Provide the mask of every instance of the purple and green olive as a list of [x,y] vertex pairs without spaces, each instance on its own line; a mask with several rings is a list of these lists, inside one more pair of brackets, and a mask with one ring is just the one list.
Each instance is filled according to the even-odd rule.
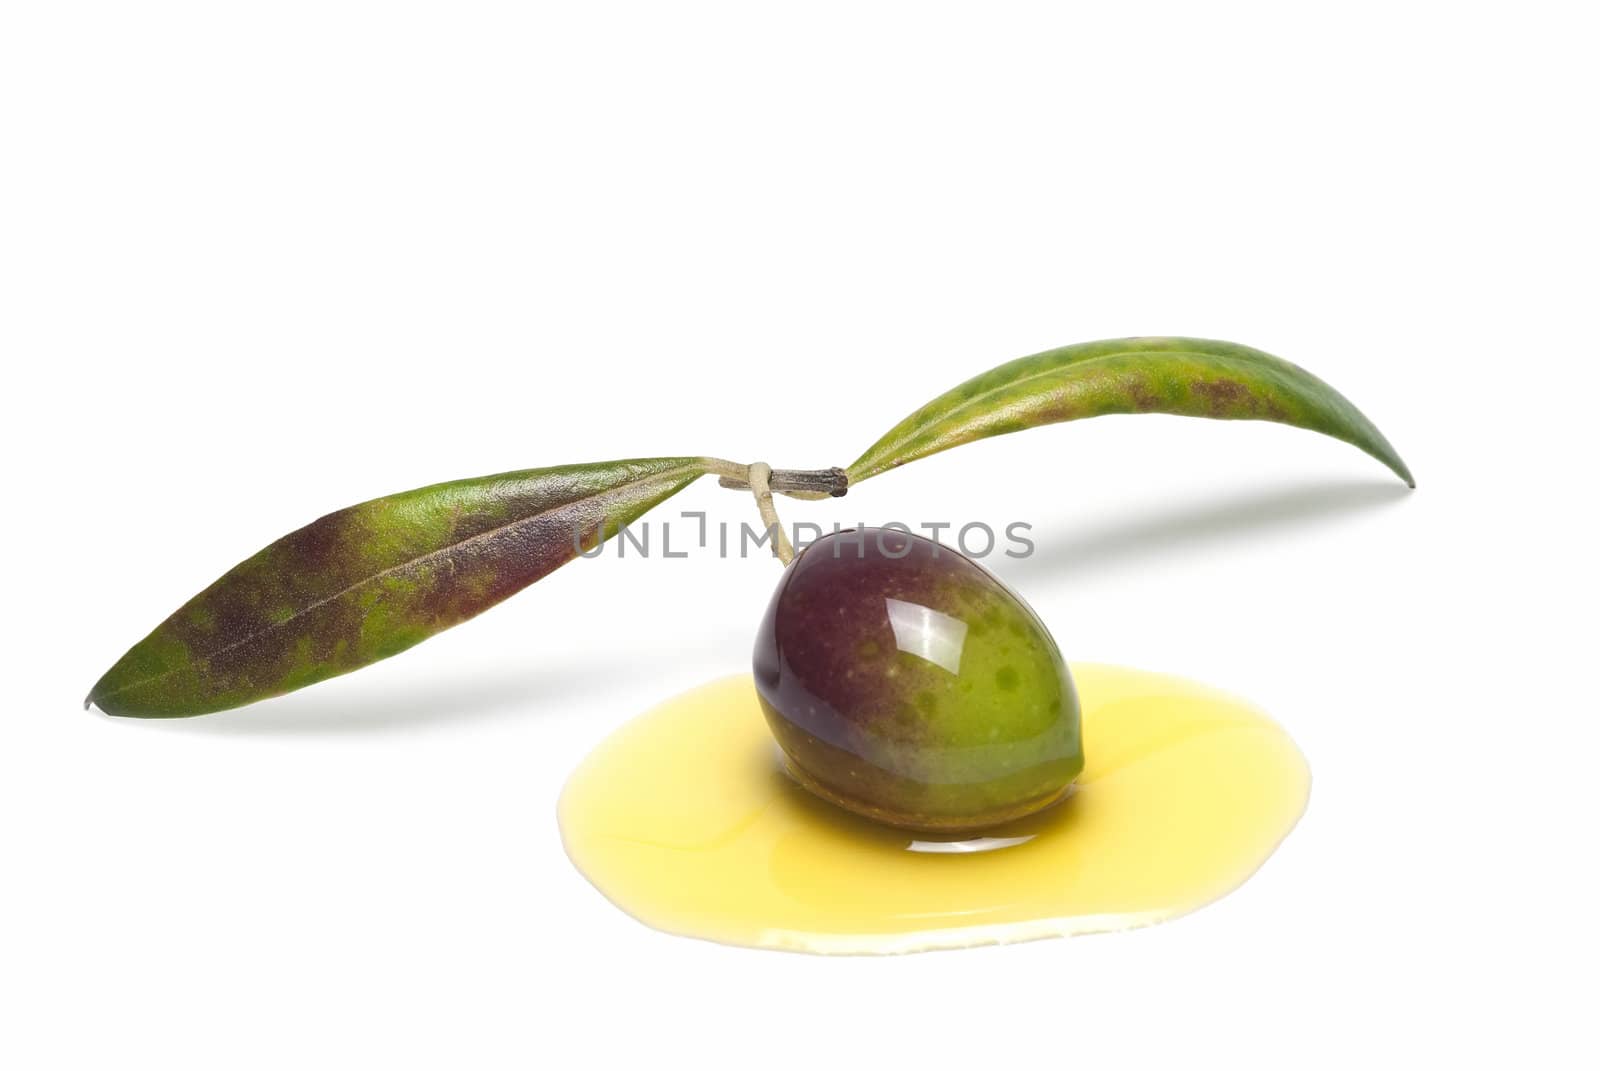
[[1083,767],[1079,709],[1069,672],[1047,628],[1026,604],[987,570],[948,547],[901,530],[866,528],[831,534],[808,546],[786,569],[759,630],[752,663],[760,704],[796,779],[819,796],[878,822],[924,831],[965,832],[983,829],[1039,811],[1062,799]]

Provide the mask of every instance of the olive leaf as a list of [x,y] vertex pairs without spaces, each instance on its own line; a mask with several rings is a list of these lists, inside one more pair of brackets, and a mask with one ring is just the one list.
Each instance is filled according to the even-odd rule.
[[615,534],[619,525],[629,522],[709,471],[705,458],[634,459],[526,470],[440,484],[391,495],[334,512],[276,541],[235,567],[180,608],[118,661],[96,684],[86,700],[110,714],[143,717],[189,716],[226,709],[297,689],[386,658],[489,608]]
[[975,440],[1047,424],[1108,414],[1149,412],[1224,419],[1266,420],[1312,430],[1352,444],[1385,464],[1410,486],[1416,485],[1407,467],[1379,430],[1350,402],[1330,386],[1298,366],[1253,348],[1220,341],[1165,336],[1098,341],[1063,347],[1011,361],[971,379],[918,409],[872,445],[847,471],[851,485],[906,463]]

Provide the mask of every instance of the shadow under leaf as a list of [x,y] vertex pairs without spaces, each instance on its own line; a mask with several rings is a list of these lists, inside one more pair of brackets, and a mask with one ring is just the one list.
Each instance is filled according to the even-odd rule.
[[177,731],[222,735],[302,735],[405,731],[439,723],[458,723],[525,714],[531,709],[547,708],[570,697],[589,696],[604,688],[607,674],[589,665],[573,665],[557,668],[534,668],[522,663],[488,673],[463,676],[460,671],[442,671],[439,679],[396,686],[362,682],[365,687],[336,688],[330,691],[312,688],[241,708],[190,718],[148,721],[141,724]]
[[1236,541],[1269,532],[1310,526],[1342,516],[1396,504],[1415,492],[1398,483],[1362,481],[1279,487],[1199,504],[1190,504],[1077,528],[1059,539],[1034,539],[1038,545],[1032,556],[1005,563],[1004,572],[1013,581],[1101,569],[1142,559],[1165,557],[1202,546]]

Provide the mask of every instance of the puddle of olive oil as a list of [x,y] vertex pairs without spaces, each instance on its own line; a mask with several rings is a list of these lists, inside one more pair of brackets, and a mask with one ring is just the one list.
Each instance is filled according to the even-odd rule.
[[566,850],[580,871],[618,907],[656,929],[735,945],[829,953],[895,953],[1124,929],[1176,917],[1220,898],[1249,878],[1293,827],[1309,798],[1310,770],[1290,737],[1268,717],[1236,699],[1181,679],[1116,667],[1085,665],[1072,668],[1082,707],[1086,763],[1072,796],[1046,812],[975,837],[942,837],[896,830],[860,819],[812,796],[786,776],[748,676],[729,677],[679,696],[621,728],[592,753],[570,778],[559,803],[559,819]]

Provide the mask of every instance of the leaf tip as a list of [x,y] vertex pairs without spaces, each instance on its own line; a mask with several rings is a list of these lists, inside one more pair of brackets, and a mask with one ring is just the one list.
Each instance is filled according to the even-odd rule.
[[1416,489],[1417,483],[1409,467],[1391,447],[1385,454],[1379,455],[1379,459],[1385,463],[1406,485],[1410,489]]
[[112,668],[95,683],[83,700],[83,709],[87,711],[95,707],[103,714],[110,716],[116,716],[118,712],[108,709],[106,703],[106,696],[110,693],[114,693],[116,689],[108,686],[108,681],[112,676],[116,667]]

